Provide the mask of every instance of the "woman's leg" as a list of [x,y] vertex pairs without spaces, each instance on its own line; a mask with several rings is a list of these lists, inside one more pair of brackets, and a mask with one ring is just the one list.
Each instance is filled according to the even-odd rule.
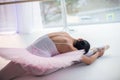
[[84,55],[89,56],[90,56],[94,54],[98,51],[102,49],[107,50],[110,46],[109,45],[105,45],[105,46],[93,48],[89,50],[90,51],[86,54]]
[[7,64],[8,65],[4,67],[0,72],[0,80],[11,80],[17,77],[19,77],[23,75],[23,74],[27,71],[23,70],[24,69],[20,66],[21,65],[13,62],[11,62]]

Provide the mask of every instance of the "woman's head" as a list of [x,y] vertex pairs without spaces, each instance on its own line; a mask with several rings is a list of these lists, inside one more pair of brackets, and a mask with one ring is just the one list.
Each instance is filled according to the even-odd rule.
[[84,40],[75,40],[75,43],[74,41],[73,46],[79,50],[84,49],[85,50],[85,54],[89,51],[90,47],[90,45],[88,41]]

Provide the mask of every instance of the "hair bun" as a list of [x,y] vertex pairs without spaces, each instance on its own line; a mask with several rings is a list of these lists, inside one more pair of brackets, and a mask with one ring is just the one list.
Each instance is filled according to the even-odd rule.
[[90,48],[90,45],[88,41],[84,40],[78,41],[78,39],[74,45],[74,47],[78,49],[79,50],[84,49],[85,51],[86,54],[89,50]]

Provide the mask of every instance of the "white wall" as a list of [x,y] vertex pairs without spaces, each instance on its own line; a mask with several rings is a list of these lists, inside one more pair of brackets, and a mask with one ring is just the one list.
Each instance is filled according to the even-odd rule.
[[[77,38],[78,37],[82,37],[88,40],[89,40],[92,45],[92,46],[96,46],[100,45],[115,43],[117,45],[120,35],[120,23],[110,23],[106,24],[101,24],[87,25],[80,25],[79,27],[73,28],[76,30],[70,34]],[[116,42],[111,42],[113,40]],[[117,34],[119,35],[116,35]]]

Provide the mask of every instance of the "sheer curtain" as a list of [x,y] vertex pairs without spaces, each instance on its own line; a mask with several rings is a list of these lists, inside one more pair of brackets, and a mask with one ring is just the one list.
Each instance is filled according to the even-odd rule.
[[[17,24],[16,13],[16,9],[14,4],[12,5],[0,5],[0,32],[16,32],[17,28]],[[8,1],[6,0],[0,0],[1,2],[4,1]]]
[[[0,5],[0,32],[9,32],[13,31],[11,32],[25,33],[29,33],[36,32],[40,31],[42,26],[42,22],[41,18],[40,9],[39,2],[29,2],[27,3],[12,4],[6,5]],[[16,1],[14,0],[0,0],[1,2],[4,1]]]

